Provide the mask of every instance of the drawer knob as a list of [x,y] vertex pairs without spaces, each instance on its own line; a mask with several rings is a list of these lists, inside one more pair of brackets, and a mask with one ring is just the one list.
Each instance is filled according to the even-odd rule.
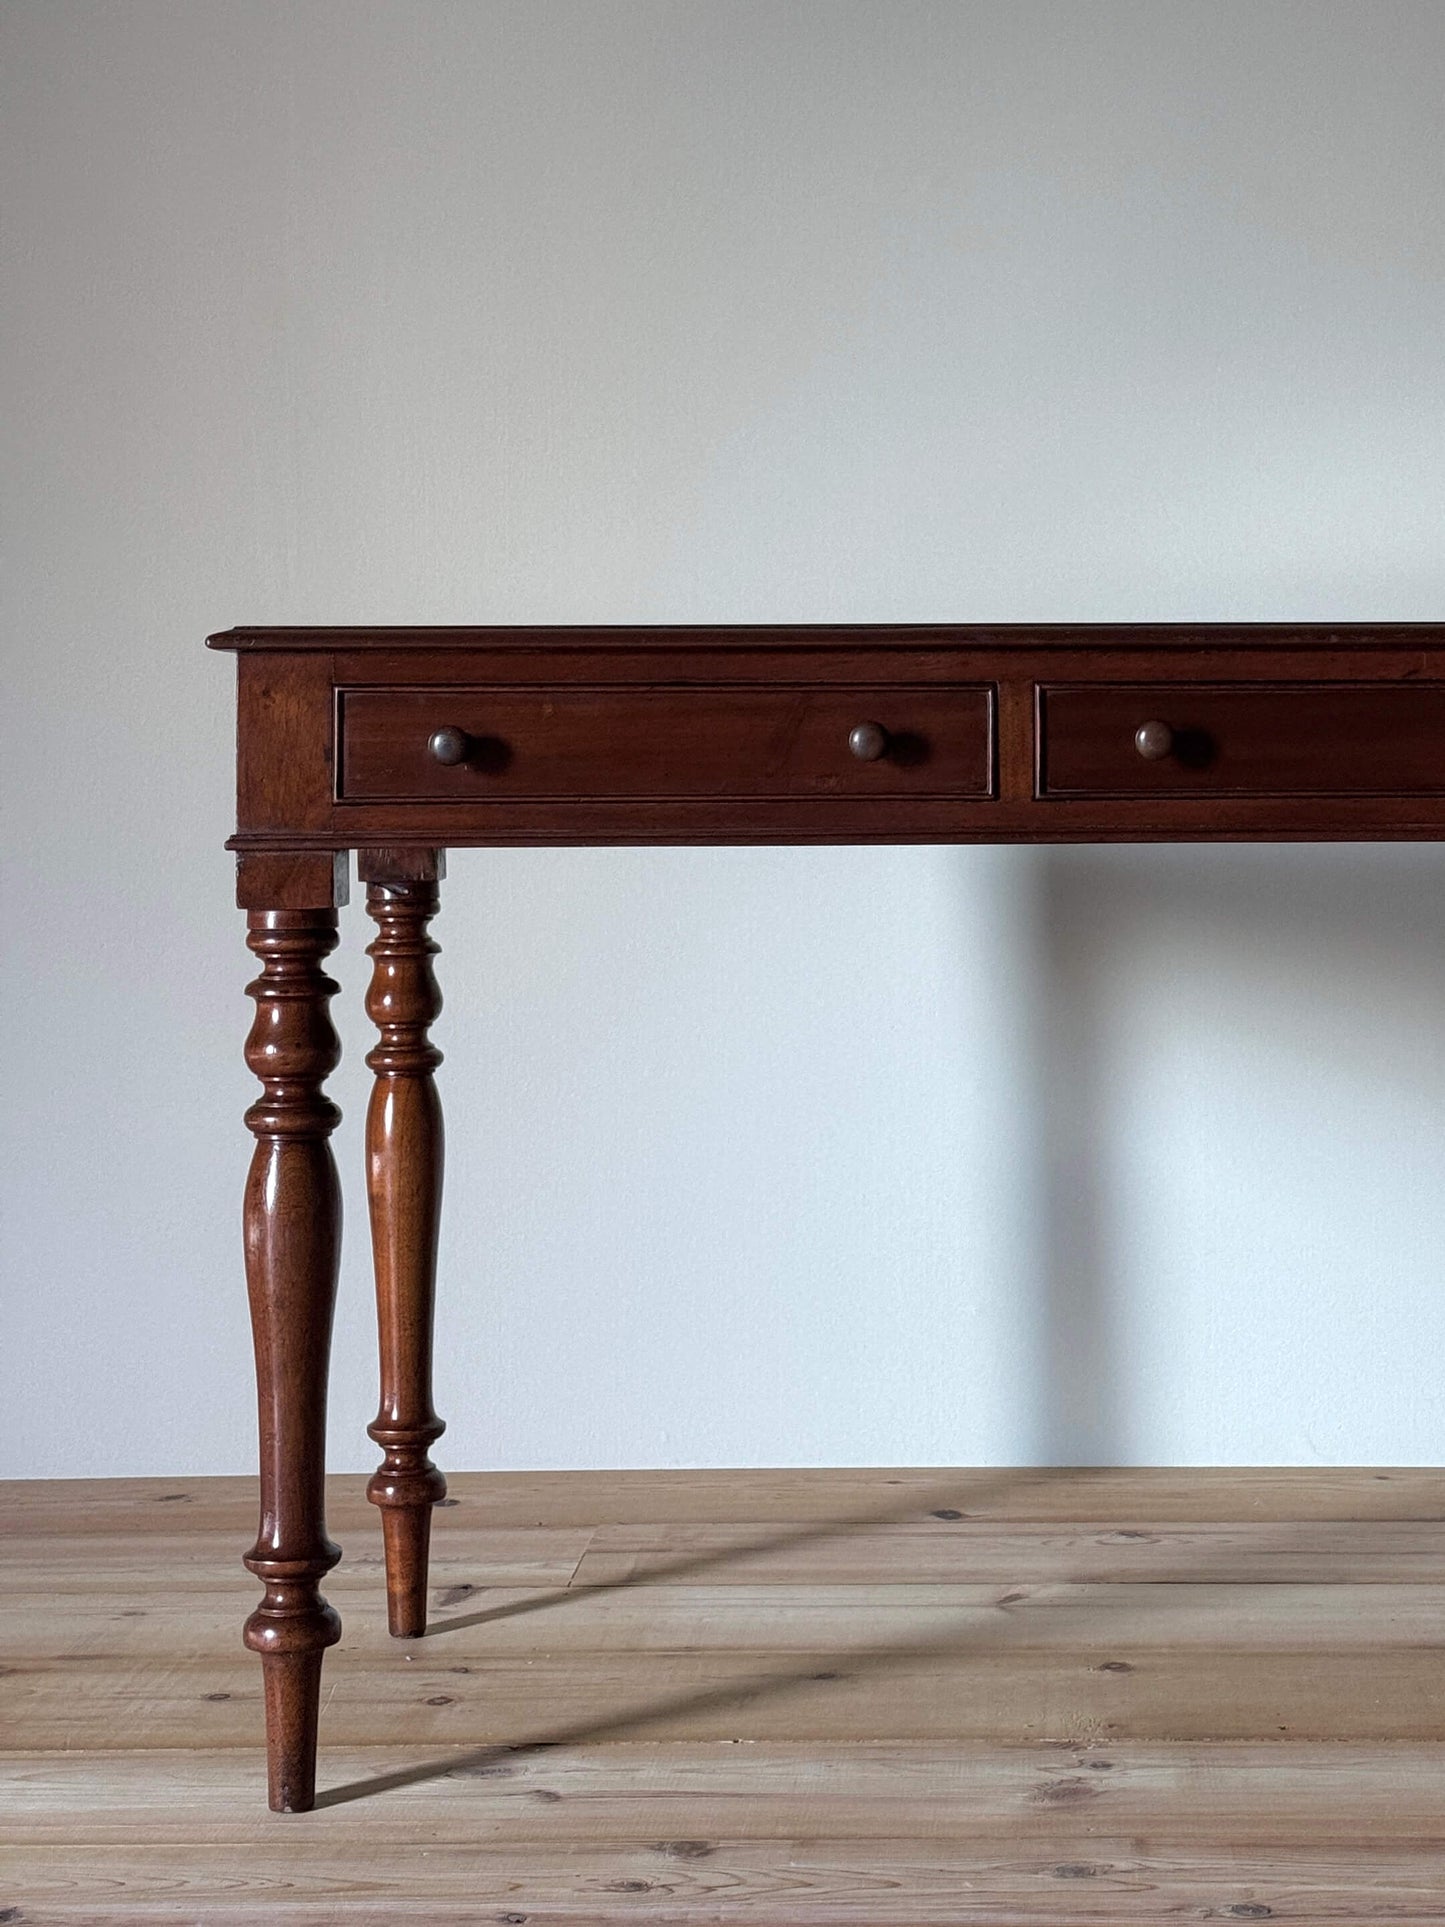
[[438,764],[449,767],[461,765],[467,760],[471,749],[471,739],[465,731],[455,726],[444,726],[439,728],[430,736],[428,745],[431,755]]
[[853,757],[863,761],[874,761],[883,757],[889,746],[888,732],[878,723],[870,721],[856,724],[848,735],[848,747]]
[[1135,747],[1140,757],[1150,761],[1161,760],[1170,754],[1174,746],[1174,732],[1166,722],[1151,719],[1140,725],[1134,736]]

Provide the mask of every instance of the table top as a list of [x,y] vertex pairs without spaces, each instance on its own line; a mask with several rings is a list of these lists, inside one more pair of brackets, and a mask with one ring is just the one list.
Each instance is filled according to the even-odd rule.
[[1277,648],[1342,647],[1385,650],[1420,645],[1445,646],[1445,623],[1296,623],[884,624],[819,622],[790,624],[488,625],[238,626],[207,637],[208,647],[229,651],[470,650],[532,648],[747,647],[803,649],[848,646],[913,649],[950,645],[967,649],[1120,648],[1166,649],[1252,645]]

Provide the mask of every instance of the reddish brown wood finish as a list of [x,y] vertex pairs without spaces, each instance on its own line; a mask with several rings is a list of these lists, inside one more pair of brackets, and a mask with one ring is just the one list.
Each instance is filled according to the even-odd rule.
[[245,1059],[264,1087],[245,1119],[257,1140],[244,1195],[245,1254],[256,1360],[260,1429],[261,1523],[245,1564],[264,1584],[264,1599],[245,1624],[245,1643],[263,1659],[271,1805],[277,1811],[304,1811],[313,1805],[320,1677],[323,1651],[340,1637],[340,1619],[319,1592],[319,1581],[341,1555],[325,1530],[324,1465],[327,1376],[340,1244],[341,1197],[329,1140],[340,1114],[321,1087],[339,1059],[339,1043],[327,1010],[337,986],[320,966],[337,942],[336,909],[250,910],[248,945],[261,963],[261,974],[248,988],[257,1005]]
[[[263,1528],[248,1562],[267,1587],[246,1637],[264,1661],[273,1806],[311,1804],[320,1656],[339,1628],[317,1585],[337,1553],[326,1536],[320,1497],[327,1355],[340,1213],[327,1139],[337,1115],[320,1088],[337,1055],[320,961],[332,947],[346,851],[358,849],[378,932],[368,1007],[380,1028],[367,1142],[382,1357],[382,1406],[372,1432],[385,1453],[371,1490],[383,1513],[392,1630],[422,1630],[430,1508],[444,1488],[427,1452],[441,1428],[430,1403],[431,1319],[443,1139],[428,1029],[439,1008],[428,935],[443,847],[534,844],[1017,842],[1445,838],[1445,625],[1275,625],[243,629],[210,638],[238,655],[238,891],[263,968],[249,1058],[266,1090],[248,1117],[259,1141],[247,1194],[247,1255],[261,1392]],[[867,722],[888,732],[887,753],[873,760],[848,753],[849,732]],[[427,742],[448,724],[468,739],[461,762],[438,761]]]
[[[1438,838],[1445,834],[1445,789],[1433,787],[1436,687],[1445,685],[1445,625],[1322,625],[708,628],[233,631],[212,641],[240,655],[239,820],[233,847],[246,852],[566,843],[1017,842]],[[1307,790],[1288,762],[1254,763],[1247,786],[1177,781],[1167,759],[1151,774],[1062,794],[1040,782],[1037,710],[1041,690],[1150,688],[1189,699],[1211,689],[1245,695],[1316,691],[1292,716],[1269,715],[1271,740],[1309,745],[1323,685],[1340,685],[1338,734],[1348,736],[1352,703],[1364,736],[1392,746],[1368,781],[1328,771]],[[835,746],[856,721],[890,721],[873,710],[881,691],[907,702],[905,729],[945,747],[980,690],[993,690],[994,769],[979,789],[939,761],[860,763]],[[488,714],[535,720],[548,704],[547,742],[514,742],[510,765],[426,766],[424,723],[473,722],[485,740]],[[828,724],[769,772],[770,719],[792,702]]]
[[365,1061],[376,1075],[366,1123],[367,1180],[375,1273],[381,1372],[380,1409],[368,1432],[384,1452],[383,1463],[368,1484],[368,1496],[382,1513],[390,1630],[394,1636],[417,1637],[425,1631],[427,1570],[432,1507],[446,1494],[445,1480],[427,1450],[445,1429],[432,1404],[433,1309],[444,1156],[443,1118],[433,1074],[443,1057],[427,1035],[443,1004],[430,961],[439,948],[427,933],[445,866],[440,852],[360,851],[358,865],[378,934],[367,950],[375,965],[365,1005],[381,1036]]
[[[1163,684],[1048,687],[1039,692],[1039,758],[1042,796],[1158,796],[1430,796],[1445,793],[1445,685],[1413,683],[1383,687],[1344,683],[1261,687]],[[1135,737],[1154,725],[1163,749],[1142,752]]]
[[[340,692],[338,795],[348,800],[480,801],[627,797],[988,796],[993,756],[989,689],[885,688],[576,689],[436,688]],[[458,764],[445,765],[428,749],[431,736],[442,728],[455,728],[469,740],[470,751]],[[879,757],[863,761],[849,748],[850,731],[872,721],[883,728],[887,746]]]

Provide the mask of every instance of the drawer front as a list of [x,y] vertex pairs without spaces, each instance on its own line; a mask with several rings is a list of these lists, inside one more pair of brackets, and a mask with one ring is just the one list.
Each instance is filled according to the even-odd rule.
[[732,687],[699,689],[608,687],[470,688],[338,690],[337,796],[343,801],[475,802],[481,800],[666,799],[929,796],[986,797],[992,793],[993,695],[989,686]]
[[1198,685],[1165,683],[1152,685],[1044,685],[1038,689],[1038,792],[1041,797],[1424,795],[1445,793],[1445,684]]

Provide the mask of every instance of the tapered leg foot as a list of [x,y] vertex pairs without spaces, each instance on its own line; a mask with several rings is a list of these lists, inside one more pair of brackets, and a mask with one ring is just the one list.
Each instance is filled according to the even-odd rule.
[[263,1653],[262,1662],[268,1753],[268,1802],[273,1811],[295,1814],[314,1808],[320,1691],[324,1647],[288,1653]]
[[431,1501],[419,1507],[386,1507],[381,1510],[385,1553],[389,1632],[395,1638],[418,1638],[425,1632],[427,1620],[426,1594],[431,1523]]
[[361,850],[358,869],[368,885],[367,908],[379,931],[368,952],[375,966],[365,1005],[380,1034],[366,1061],[375,1074],[366,1128],[367,1178],[374,1261],[381,1371],[380,1410],[368,1433],[383,1450],[383,1463],[368,1484],[368,1498],[382,1510],[390,1630],[395,1637],[416,1637],[425,1631],[431,1509],[446,1493],[445,1479],[429,1458],[429,1448],[445,1428],[432,1407],[431,1375],[434,1289],[444,1150],[443,1119],[433,1075],[442,1058],[427,1034],[442,1005],[432,966],[437,947],[427,930],[436,911],[444,858],[439,851]]

